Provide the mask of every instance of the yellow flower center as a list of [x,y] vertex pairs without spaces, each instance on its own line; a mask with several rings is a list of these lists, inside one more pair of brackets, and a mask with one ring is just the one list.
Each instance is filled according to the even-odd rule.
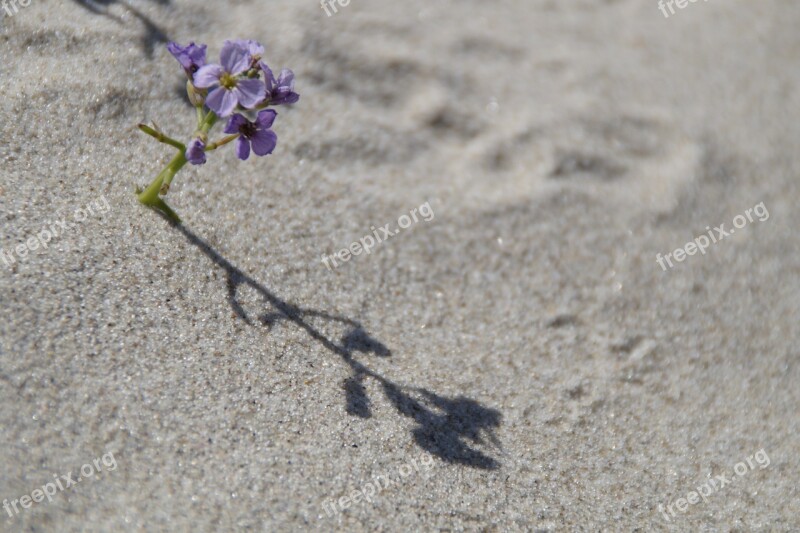
[[236,87],[236,78],[228,73],[224,73],[220,78],[220,84],[225,88],[230,90]]

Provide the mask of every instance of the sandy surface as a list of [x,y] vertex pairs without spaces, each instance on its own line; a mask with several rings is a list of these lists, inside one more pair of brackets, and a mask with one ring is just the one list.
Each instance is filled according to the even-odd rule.
[[[0,260],[0,498],[14,501],[87,464],[93,476],[27,508],[0,514],[3,531],[652,531],[797,531],[800,527],[800,407],[798,187],[800,4],[777,0],[696,2],[665,19],[654,0],[353,1],[329,18],[315,1],[34,0],[0,23],[0,246],[7,252],[94,201],[94,213],[9,267]],[[135,130],[137,121],[153,120],[181,139],[193,130],[193,112],[181,98],[181,73],[163,46],[165,39],[206,41],[216,56],[224,38],[260,39],[272,66],[294,68],[302,100],[278,116],[276,154],[240,163],[231,148],[178,175],[169,196],[185,225],[177,228],[137,203],[132,189],[148,183],[172,153]],[[435,214],[331,271],[320,260],[427,202]],[[664,271],[655,260],[761,203],[770,214]],[[694,504],[690,493],[703,486],[709,495]],[[349,502],[356,489],[372,501]]]

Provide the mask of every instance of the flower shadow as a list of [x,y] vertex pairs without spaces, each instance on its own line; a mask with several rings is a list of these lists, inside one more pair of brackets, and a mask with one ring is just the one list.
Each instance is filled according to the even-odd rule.
[[[152,58],[156,47],[160,44],[165,44],[170,40],[164,31],[149,18],[124,0],[72,0],[76,3],[91,12],[95,14],[104,16],[120,24],[125,24],[122,19],[110,13],[107,9],[114,4],[118,4],[122,6],[143,24],[145,31],[142,37],[142,50],[148,58]],[[169,5],[170,0],[150,0],[160,5]]]
[[[359,353],[382,357],[391,357],[391,351],[380,341],[370,336],[360,323],[349,318],[295,305],[283,300],[250,276],[243,272],[182,224],[178,224],[162,214],[163,218],[219,267],[225,270],[228,302],[236,316],[252,327],[265,327],[269,330],[279,322],[289,323],[304,331],[326,349],[336,355],[349,367],[350,376],[343,381],[347,414],[365,419],[372,417],[371,403],[363,382],[370,379],[380,385],[387,399],[401,415],[413,419],[417,426],[412,432],[415,443],[423,449],[449,463],[489,470],[499,469],[500,463],[474,446],[491,444],[496,449],[502,448],[493,430],[501,425],[502,415],[498,410],[486,407],[474,400],[465,397],[447,398],[422,388],[402,386],[377,373],[358,361],[356,357]],[[237,295],[238,291],[247,287],[256,292],[270,308],[257,316],[246,312]],[[337,340],[323,329],[332,325],[344,328],[345,333]]]

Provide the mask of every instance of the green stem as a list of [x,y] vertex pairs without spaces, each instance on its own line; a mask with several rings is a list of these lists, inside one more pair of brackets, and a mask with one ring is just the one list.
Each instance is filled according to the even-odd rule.
[[178,141],[167,136],[161,132],[154,129],[144,124],[139,124],[138,126],[141,131],[153,137],[160,142],[171,145],[179,150],[184,151],[186,149],[184,145]]
[[202,106],[198,106],[197,108],[196,106],[197,124],[197,128],[200,129],[205,119],[205,117]]
[[210,130],[216,123],[219,117],[213,111],[209,111],[204,120],[199,130],[207,134]]
[[[138,194],[138,198],[141,203],[162,212],[175,223],[180,223],[180,218],[166,203],[159,194],[166,194],[174,177],[188,162],[185,155],[186,149],[184,145],[145,125],[139,125],[142,131],[177,148],[178,152],[168,164],[158,175],[145,190]],[[198,131],[205,137],[218,120],[218,116],[211,110],[203,116],[202,110],[198,107]],[[220,143],[213,144],[214,148],[218,147]],[[225,142],[230,142],[230,140],[225,139]]]
[[167,166],[161,172],[145,190],[138,195],[139,201],[143,204],[156,209],[160,210],[176,222],[181,222],[177,215],[159,196],[163,186],[169,184],[177,173],[187,162],[184,152],[177,153]]
[[206,152],[215,150],[220,147],[225,145],[239,138],[240,134],[234,134],[225,137],[215,142],[206,145],[205,150]]

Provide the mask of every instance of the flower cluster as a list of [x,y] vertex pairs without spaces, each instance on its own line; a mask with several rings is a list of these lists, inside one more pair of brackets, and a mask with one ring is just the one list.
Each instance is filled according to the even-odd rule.
[[[278,114],[270,106],[294,104],[300,99],[294,88],[294,73],[288,69],[282,69],[277,77],[263,59],[264,47],[254,40],[226,40],[221,51],[219,63],[207,63],[207,45],[192,42],[185,46],[172,42],[167,45],[168,50],[177,60],[187,76],[187,95],[197,112],[197,128],[187,145],[167,136],[157,128],[139,124],[140,130],[177,149],[181,152],[156,178],[149,188],[139,194],[140,202],[158,208],[177,218],[158,195],[167,193],[172,177],[187,163],[199,165],[206,163],[207,153],[236,140],[236,154],[242,160],[247,160],[252,152],[259,156],[271,155],[277,144],[277,137],[271,128]],[[228,135],[214,142],[209,142],[209,133],[219,119],[228,119],[224,131]]]
[[[197,104],[200,100],[220,118],[230,117],[224,133],[239,134],[237,141],[237,154],[243,161],[249,157],[251,143],[253,151],[260,156],[271,154],[277,144],[277,137],[270,129],[277,113],[273,111],[261,111],[255,120],[251,121],[237,111],[263,110],[269,106],[292,104],[299,100],[299,96],[294,90],[294,73],[288,69],[283,69],[277,79],[268,65],[263,61],[264,47],[258,42],[251,40],[229,40],[224,43],[220,57],[220,64],[206,64],[206,46],[193,43],[183,47],[171,42],[167,47],[184,69],[189,79],[191,99]],[[189,162],[196,165],[205,163],[205,141],[201,135],[192,141],[186,155]]]

